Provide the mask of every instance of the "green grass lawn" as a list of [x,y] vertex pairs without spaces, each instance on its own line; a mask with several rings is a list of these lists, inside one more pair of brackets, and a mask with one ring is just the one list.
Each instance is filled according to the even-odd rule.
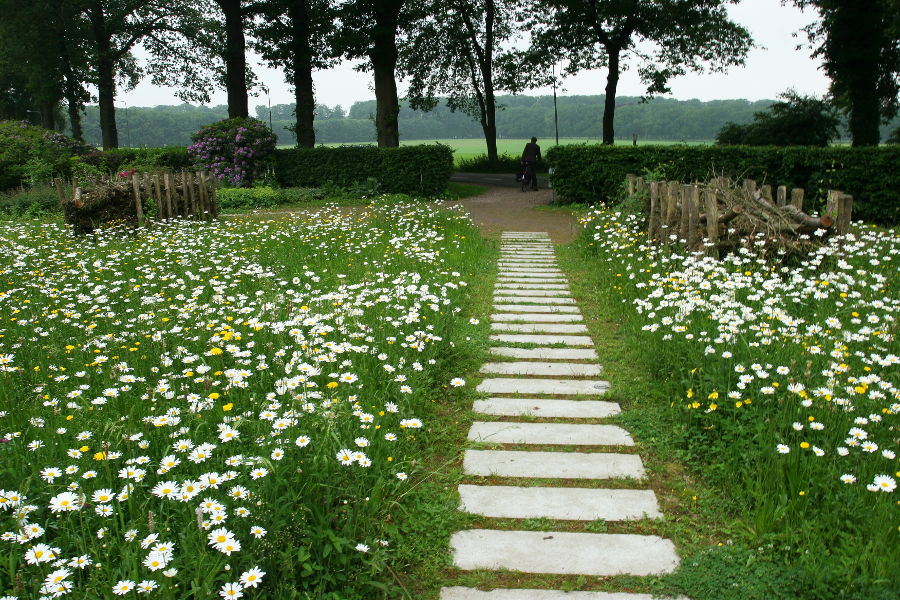
[[[436,142],[451,146],[454,150],[454,157],[457,165],[461,159],[470,159],[481,154],[486,154],[486,144],[483,138],[467,138],[453,139],[445,138],[430,140],[414,140],[402,141],[400,145],[412,145],[427,144]],[[498,139],[498,153],[516,155],[521,152],[528,140],[515,138]],[[707,141],[692,141],[688,142],[655,140],[638,140],[638,145],[672,145],[682,143],[693,144],[707,144],[712,143]],[[600,143],[599,138],[559,138],[560,145],[582,143]],[[544,151],[555,145],[555,138],[538,139],[538,143]],[[616,140],[619,145],[626,145],[631,143],[630,139]],[[327,146],[335,146],[348,145],[342,143],[321,144]],[[361,142],[358,144],[374,144],[374,142]],[[282,145],[283,148],[293,147],[290,145]]]

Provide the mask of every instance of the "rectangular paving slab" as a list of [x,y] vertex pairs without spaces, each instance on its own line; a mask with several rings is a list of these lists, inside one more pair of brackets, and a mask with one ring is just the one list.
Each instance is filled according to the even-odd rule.
[[634,454],[561,452],[543,452],[492,450],[469,450],[464,453],[464,473],[469,475],[534,478],[582,479],[601,479],[624,478],[643,479],[646,475],[640,456]]
[[511,323],[491,323],[491,331],[509,331],[521,333],[587,333],[588,329],[584,324],[535,323],[527,323],[523,324]]
[[520,283],[498,282],[495,286],[495,293],[505,289],[526,290],[529,289],[554,290],[563,290],[568,291],[568,285],[565,283]]
[[[492,300],[497,304],[542,304],[546,305],[555,304],[562,304],[573,305],[577,303],[573,298],[545,297],[525,296],[511,296],[502,294],[502,292],[497,292]],[[529,311],[533,310],[530,306]]]
[[579,309],[575,306],[537,306],[529,304],[521,304],[513,302],[506,304],[495,304],[494,309],[500,311],[518,313],[570,313],[568,314],[580,313]]
[[560,269],[551,267],[541,267],[535,266],[533,267],[502,267],[498,269],[499,273],[538,273],[561,274],[563,273]]
[[639,576],[670,573],[678,566],[679,560],[671,541],[660,537],[629,534],[610,534],[533,531],[508,531],[473,529],[455,533],[450,540],[455,566],[465,570],[491,569],[495,570],[504,569],[529,573],[543,573],[600,576],[629,575]]
[[552,289],[548,290],[536,289],[517,289],[495,288],[494,292],[496,295],[513,296],[538,297],[572,297],[568,289]]
[[547,362],[519,361],[517,362],[500,362],[486,363],[480,368],[480,373],[492,374],[538,376],[575,377],[584,377],[599,376],[603,370],[601,365],[595,364],[583,363]]
[[[616,592],[573,591],[534,589],[504,589],[482,590],[457,586],[441,588],[439,600],[654,600],[655,596],[648,594]],[[689,600],[682,597],[678,600]]]
[[505,444],[566,445],[602,446],[633,446],[634,442],[629,433],[617,425],[557,423],[524,423],[495,421],[491,422],[476,421],[471,426],[467,437],[468,441]]
[[597,360],[598,356],[593,349],[570,348],[518,348],[510,347],[497,346],[489,348],[491,353],[497,355],[512,358],[516,358],[536,360]]
[[530,322],[534,323],[541,322],[550,323],[579,322],[583,320],[582,314],[565,314],[543,313],[497,313],[490,315],[491,322]]
[[599,395],[605,393],[609,388],[609,382],[600,380],[581,380],[506,378],[489,378],[483,380],[477,387],[477,391],[482,392],[500,394],[537,394],[560,395]]
[[538,399],[522,398],[493,397],[483,400],[475,400],[472,410],[476,413],[499,416],[522,416],[572,418],[605,418],[619,414],[621,410],[619,404],[614,402],[594,400]]
[[580,346],[594,346],[590,336],[586,336],[555,334],[527,334],[502,333],[490,335],[490,340],[508,343],[523,343],[550,346],[548,345]]
[[590,521],[601,519],[612,521],[639,520],[646,518],[654,519],[662,516],[653,490],[607,489],[499,486],[463,485],[459,485],[460,511],[496,518],[514,518],[518,519],[541,518]]

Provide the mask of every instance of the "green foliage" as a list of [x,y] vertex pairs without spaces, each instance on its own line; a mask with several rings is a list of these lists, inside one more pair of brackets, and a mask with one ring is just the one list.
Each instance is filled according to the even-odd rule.
[[0,215],[19,217],[36,217],[51,213],[59,212],[60,208],[59,198],[54,188],[46,184],[8,192],[0,192]]
[[366,183],[370,178],[376,180],[381,192],[431,196],[441,194],[446,188],[453,165],[452,150],[447,146],[435,144],[392,148],[381,148],[373,146],[344,146],[336,148],[324,147],[277,150],[275,154],[276,176],[280,185],[284,187],[319,187],[329,183],[343,187]]
[[66,136],[38,127],[15,121],[0,121],[0,190],[7,189],[26,183],[42,181],[47,177],[61,174],[66,176],[69,172],[69,158],[82,150],[81,146]]
[[186,147],[179,146],[172,147],[148,148],[118,148],[100,151],[94,151],[79,158],[80,162],[95,168],[101,173],[116,173],[128,170],[133,168],[140,171],[178,171],[191,168],[193,164]]
[[[521,156],[504,153],[499,155],[496,162],[489,160],[486,154],[482,154],[471,158],[465,158],[460,160],[457,166],[458,170],[465,172],[484,173],[501,173],[514,174],[521,170]],[[536,166],[535,171],[540,174],[545,174],[547,171],[547,165],[546,161],[542,161]]]
[[669,179],[686,181],[705,180],[718,175],[754,178],[760,183],[804,188],[806,192],[807,211],[823,207],[828,189],[840,190],[854,196],[854,218],[875,223],[889,225],[900,223],[900,206],[896,192],[900,187],[900,147],[851,148],[714,146],[657,146],[621,147],[583,144],[553,147],[547,153],[547,163],[556,170],[550,181],[563,202],[580,203],[612,203],[627,173],[640,173],[645,169],[661,169]]
[[220,209],[249,209],[272,208],[286,204],[297,204],[322,199],[326,196],[322,190],[314,188],[275,188],[267,186],[248,188],[222,188],[217,191],[216,198]]
[[731,122],[725,124],[717,136],[717,143],[726,145],[777,146],[826,146],[839,135],[838,128],[840,121],[833,106],[825,101],[809,96],[802,96],[794,92],[787,92],[781,96],[784,100],[772,104],[767,111],[754,113],[754,122],[742,125]]

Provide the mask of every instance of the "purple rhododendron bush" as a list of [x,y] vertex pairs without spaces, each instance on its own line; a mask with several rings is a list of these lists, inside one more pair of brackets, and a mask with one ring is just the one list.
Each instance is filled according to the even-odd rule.
[[188,151],[197,166],[210,172],[223,184],[235,187],[251,187],[254,181],[265,173],[276,146],[276,137],[264,123],[254,118],[234,118],[218,122],[201,129],[192,136],[193,144],[188,147]]

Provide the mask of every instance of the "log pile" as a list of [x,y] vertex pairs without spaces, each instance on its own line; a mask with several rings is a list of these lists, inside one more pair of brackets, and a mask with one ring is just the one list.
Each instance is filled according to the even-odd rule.
[[74,178],[71,184],[72,195],[68,198],[62,180],[56,180],[55,184],[62,204],[65,223],[72,225],[76,234],[92,233],[96,227],[108,224],[120,224],[133,227],[147,225],[153,220],[162,220],[180,218],[212,220],[218,217],[215,180],[203,173],[182,172],[174,174],[170,173],[144,174],[130,173],[127,177],[93,178],[80,183]]
[[751,241],[763,240],[767,247],[795,250],[804,250],[826,235],[834,233],[843,234],[849,231],[852,208],[852,196],[836,191],[829,192],[827,209],[821,216],[812,216],[803,211],[804,190],[795,187],[789,195],[787,186],[779,186],[773,195],[771,185],[758,186],[754,180],[745,180],[740,184],[726,178],[716,178],[706,183],[683,184],[679,182],[663,181],[646,183],[640,178],[629,175],[627,181],[628,195],[641,195],[644,200],[648,237],[659,243],[680,243],[692,250],[708,249],[712,253],[723,254]]

